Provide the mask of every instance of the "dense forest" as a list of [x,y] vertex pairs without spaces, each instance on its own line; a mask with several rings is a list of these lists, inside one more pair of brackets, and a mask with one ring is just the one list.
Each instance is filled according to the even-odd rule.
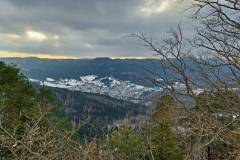
[[105,95],[96,94],[90,93],[86,93],[79,91],[70,91],[65,89],[53,88],[49,88],[54,96],[60,104],[61,108],[60,111],[63,116],[67,117],[69,121],[70,121],[79,127],[79,133],[81,137],[85,137],[86,139],[90,139],[95,137],[102,138],[103,135],[111,130],[118,125],[122,125],[122,121],[125,117],[129,117],[129,125],[134,125],[135,128],[141,126],[150,109],[143,104],[139,103],[133,103],[129,101],[119,100],[110,97]]

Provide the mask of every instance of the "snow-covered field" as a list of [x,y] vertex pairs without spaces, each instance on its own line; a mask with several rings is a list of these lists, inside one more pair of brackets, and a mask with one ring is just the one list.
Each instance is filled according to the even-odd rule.
[[118,80],[112,77],[108,77],[100,78],[94,75],[87,75],[89,76],[84,76],[77,80],[75,79],[65,79],[55,80],[51,78],[46,78],[46,80],[45,81],[41,81],[34,79],[30,79],[31,82],[39,83],[39,84],[51,87],[62,88],[71,90],[75,91],[79,91],[91,93],[96,93],[110,96],[119,99],[126,100],[130,100],[137,103],[141,98],[145,96],[154,93],[152,92],[162,91],[162,88],[158,87],[154,88],[147,87],[131,83],[132,82],[126,81]]
[[[143,97],[148,96],[156,92],[160,92],[164,89],[160,87],[147,87],[139,85],[132,83],[129,81],[124,81],[116,79],[112,77],[108,77],[100,78],[94,75],[89,75],[87,76],[83,76],[78,79],[65,79],[55,80],[51,78],[46,78],[46,80],[45,81],[41,81],[34,79],[30,79],[31,83],[32,82],[51,87],[62,88],[74,91],[80,91],[90,93],[96,93],[100,94],[107,95],[114,98],[124,100],[129,100],[133,102],[138,103]],[[181,88],[184,86],[176,81],[175,86],[177,88]]]

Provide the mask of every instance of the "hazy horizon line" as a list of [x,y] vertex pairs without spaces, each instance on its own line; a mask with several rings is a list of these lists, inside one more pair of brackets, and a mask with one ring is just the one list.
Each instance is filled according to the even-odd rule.
[[91,59],[102,58],[119,59],[155,59],[154,57],[134,56],[103,56],[95,57],[77,56],[59,55],[53,55],[45,53],[28,53],[20,52],[4,51],[0,51],[0,58],[31,58],[48,59],[71,59]]

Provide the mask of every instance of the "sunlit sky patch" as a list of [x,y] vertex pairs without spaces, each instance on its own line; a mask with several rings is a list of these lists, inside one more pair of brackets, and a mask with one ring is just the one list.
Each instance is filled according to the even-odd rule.
[[82,57],[73,56],[61,55],[55,55],[44,53],[33,53],[35,54],[31,53],[18,52],[4,51],[0,51],[0,57],[5,58],[18,57],[22,58],[31,57],[43,58],[52,59],[78,59]]
[[47,40],[47,36],[43,33],[29,30],[30,31],[26,31],[26,34],[27,38],[31,39],[29,40],[38,41],[42,41]]
[[142,6],[144,7],[140,8],[142,9],[140,10],[149,16],[153,14],[158,14],[162,12],[164,12],[171,8],[171,3],[170,5],[171,1],[170,3],[171,0],[167,0],[157,1],[157,2],[153,0],[150,0],[146,1],[146,4]]
[[28,30],[24,33],[26,34],[26,38],[28,38],[30,40],[34,41],[38,41],[42,42],[40,41],[53,40],[59,40],[59,36],[55,34],[56,35],[50,35],[39,31],[29,30]]

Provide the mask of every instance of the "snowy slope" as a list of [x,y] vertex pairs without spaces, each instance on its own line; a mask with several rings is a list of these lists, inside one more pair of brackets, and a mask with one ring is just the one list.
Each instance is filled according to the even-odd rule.
[[65,79],[55,80],[51,78],[46,78],[46,80],[45,81],[41,81],[34,79],[30,79],[30,81],[43,85],[51,87],[69,89],[67,90],[80,91],[90,93],[95,93],[102,94],[119,99],[126,100],[130,100],[137,103],[143,96],[148,95],[154,92],[161,91],[162,91],[162,88],[158,87],[159,88],[155,88],[145,87],[140,85],[134,84],[129,81],[126,81],[118,80],[112,77],[109,77],[99,78],[95,75],[90,75],[86,76],[81,76],[78,80],[74,79]]
[[[83,76],[78,79],[63,79],[55,80],[51,78],[46,78],[46,80],[45,81],[41,81],[34,79],[30,79],[32,82],[51,87],[58,88],[62,88],[74,91],[80,91],[90,93],[96,93],[100,94],[107,95],[114,98],[124,100],[129,100],[133,102],[138,103],[143,97],[148,96],[156,92],[160,92],[164,89],[160,87],[147,87],[132,83],[129,81],[125,81],[116,79],[113,77],[109,77],[99,78],[98,76],[94,75],[89,75],[87,76]],[[177,89],[183,89],[184,85],[176,81],[174,87]],[[203,92],[200,90],[196,90],[196,92]]]

